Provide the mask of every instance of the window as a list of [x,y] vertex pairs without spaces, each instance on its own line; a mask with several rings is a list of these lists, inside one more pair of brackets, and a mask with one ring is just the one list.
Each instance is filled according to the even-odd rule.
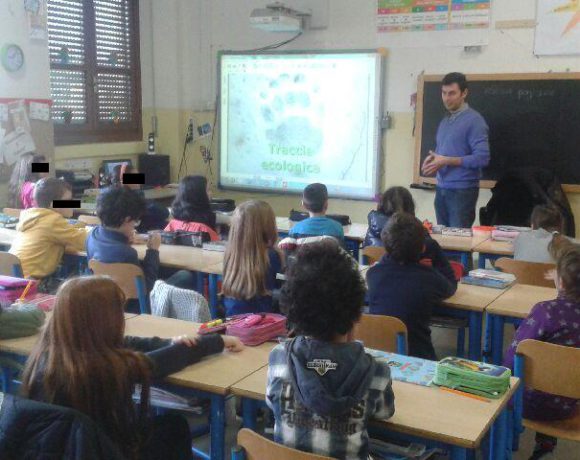
[[142,140],[139,46],[139,23],[138,0],[48,0],[48,22],[51,90],[53,102],[52,117],[55,128],[55,141],[57,145],[97,142],[110,142]]

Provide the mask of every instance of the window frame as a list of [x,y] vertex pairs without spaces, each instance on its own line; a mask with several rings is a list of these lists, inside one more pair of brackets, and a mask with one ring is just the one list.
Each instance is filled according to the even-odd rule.
[[99,71],[111,74],[127,75],[127,71],[109,67],[99,66],[97,61],[96,38],[96,30],[94,1],[83,1],[83,19],[85,43],[85,58],[83,64],[68,64],[49,62],[50,70],[68,70],[85,72],[86,123],[80,124],[68,124],[54,123],[54,133],[55,145],[69,145],[106,142],[126,142],[143,140],[142,121],[142,109],[139,20],[139,0],[126,0],[130,3],[131,13],[130,23],[131,31],[131,61],[133,65],[130,74],[132,80],[131,93],[133,121],[116,123],[108,122],[99,122],[98,117],[98,94],[95,83]]

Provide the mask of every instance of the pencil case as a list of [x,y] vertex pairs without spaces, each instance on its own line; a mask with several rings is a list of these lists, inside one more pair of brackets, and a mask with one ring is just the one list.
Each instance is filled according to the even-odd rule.
[[32,283],[26,295],[29,296],[36,293],[38,284],[36,280],[30,280],[26,279],[0,275],[0,304],[8,306],[21,296],[29,282]]
[[192,232],[177,230],[179,231],[172,232],[166,231],[160,232],[161,239],[163,244],[187,246],[201,248],[203,244],[211,241],[210,235],[206,232]]
[[511,370],[505,367],[479,362],[457,357],[447,357],[438,362],[436,366],[435,376],[433,380],[434,384],[489,398],[496,399],[501,397],[507,390],[510,384]]
[[286,336],[286,317],[282,315],[270,313],[262,313],[260,314],[246,314],[234,316],[231,322],[227,323],[226,335],[237,336],[245,345],[252,346],[259,345],[282,335]]

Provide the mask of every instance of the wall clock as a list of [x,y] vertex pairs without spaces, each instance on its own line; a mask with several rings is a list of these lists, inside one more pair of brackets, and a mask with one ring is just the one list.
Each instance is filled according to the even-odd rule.
[[0,53],[0,57],[2,65],[6,71],[11,72],[15,72],[21,69],[24,63],[24,54],[22,50],[18,45],[14,44],[5,44]]

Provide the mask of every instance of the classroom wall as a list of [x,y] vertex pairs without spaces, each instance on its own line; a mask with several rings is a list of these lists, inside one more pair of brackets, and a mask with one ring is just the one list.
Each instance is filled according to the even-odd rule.
[[[10,74],[0,65],[0,98],[50,99],[50,89],[48,51],[47,40],[30,39],[26,13],[25,13],[23,1],[17,0],[5,0],[0,3],[0,48],[7,44],[17,44],[24,52],[24,66],[18,71]],[[52,124],[44,121],[30,120],[32,135],[38,150],[50,159],[54,156]],[[4,207],[8,200],[8,182],[12,168],[7,166],[0,158],[0,207]]]
[[[535,3],[528,0],[494,0],[493,5],[493,24],[489,31],[474,31],[466,33],[440,32],[421,32],[391,35],[375,33],[375,0],[360,0],[355,3],[349,0],[312,0],[326,9],[328,27],[324,30],[307,32],[285,49],[351,49],[384,47],[388,49],[385,108],[392,115],[393,125],[383,136],[383,157],[382,187],[412,183],[414,154],[413,115],[409,96],[416,91],[417,77],[421,74],[443,74],[453,70],[471,73],[557,72],[580,71],[580,57],[535,57],[533,53],[534,29],[495,29],[495,21],[535,19]],[[159,150],[172,156],[173,179],[177,179],[176,170],[183,147],[183,140],[189,117],[194,117],[197,124],[212,120],[216,88],[216,54],[219,49],[239,50],[257,48],[289,38],[288,34],[273,34],[251,29],[248,19],[251,9],[265,6],[262,0],[235,1],[231,0],[167,0],[160,2],[141,0],[142,24],[142,79],[144,108],[155,107],[159,128]],[[364,222],[368,211],[375,203],[346,200],[331,200],[330,211],[348,213],[354,221]],[[434,219],[433,192],[413,190],[419,217]],[[258,195],[272,203],[278,215],[286,215],[290,209],[300,206],[300,197],[290,196]],[[187,148],[190,173],[205,173],[207,169],[201,160],[198,141]],[[577,230],[580,234],[580,194],[570,194],[569,198],[576,216]],[[239,201],[250,198],[251,194],[216,192],[220,196],[230,196]],[[470,53],[464,51],[463,45],[483,44],[481,52]],[[478,206],[484,205],[491,196],[489,190],[481,190]],[[285,5],[293,6],[292,0],[286,0]],[[217,165],[213,164],[214,182]]]

